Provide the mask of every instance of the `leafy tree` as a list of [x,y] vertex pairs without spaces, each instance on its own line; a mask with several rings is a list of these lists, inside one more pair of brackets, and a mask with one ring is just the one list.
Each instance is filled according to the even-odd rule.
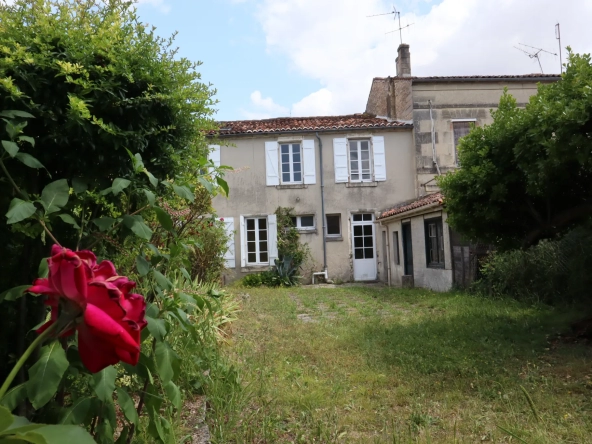
[[541,239],[555,237],[592,216],[592,67],[590,55],[577,55],[570,52],[566,71],[559,82],[538,86],[538,93],[532,97],[524,109],[517,108],[515,99],[505,91],[496,111],[492,111],[494,121],[491,125],[475,128],[461,140],[459,158],[462,168],[439,179],[439,184],[446,197],[446,204],[451,226],[469,238],[496,245],[500,250],[534,245]]

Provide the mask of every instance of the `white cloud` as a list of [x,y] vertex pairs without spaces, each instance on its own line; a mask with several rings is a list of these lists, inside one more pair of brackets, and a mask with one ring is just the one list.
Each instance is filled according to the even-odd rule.
[[264,98],[260,91],[256,90],[250,94],[251,105],[255,110],[242,110],[242,114],[248,119],[263,119],[278,116],[285,116],[289,115],[289,109],[285,107],[275,103],[271,97]]
[[167,0],[136,0],[138,4],[147,4],[152,6],[164,13],[168,13],[170,11],[171,7],[166,1]]
[[[395,75],[396,48],[399,42],[399,32],[384,34],[396,28],[396,24],[389,16],[366,18],[366,16],[388,11],[392,8],[384,0],[261,0],[258,17],[266,37],[267,48],[270,53],[287,56],[294,68],[303,75],[319,81],[323,87],[300,100],[292,106],[293,115],[342,114],[364,111],[372,77]],[[592,2],[585,0],[572,0],[569,7],[559,7],[556,0],[501,0],[497,1],[461,0],[443,0],[440,4],[432,6],[426,15],[410,13],[401,15],[401,25],[414,24],[403,31],[403,41],[410,44],[412,75],[441,75],[518,74],[539,72],[538,62],[512,47],[524,43],[557,53],[558,47],[554,32],[554,23],[561,22],[563,46],[571,45],[575,52],[592,52],[592,34],[588,33],[588,19],[592,14]],[[558,57],[543,53],[540,60],[546,73],[559,71]],[[400,6],[402,11],[416,10],[421,0],[407,0],[406,4]],[[270,108],[266,113],[276,115]]]

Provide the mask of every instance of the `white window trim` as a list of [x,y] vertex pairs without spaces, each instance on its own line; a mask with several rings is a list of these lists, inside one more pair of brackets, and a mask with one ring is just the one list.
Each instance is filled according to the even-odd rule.
[[338,216],[339,218],[339,230],[340,230],[339,234],[329,234],[328,231],[328,224],[326,220],[325,222],[326,227],[325,229],[326,231],[325,236],[329,238],[342,238],[343,234],[342,225],[342,215],[338,213],[332,213],[330,214],[326,214],[325,217],[326,218],[329,216]]
[[[240,235],[241,268],[256,267],[273,265],[276,258],[278,258],[277,233],[277,216],[274,214],[264,215],[266,214],[252,214],[240,215],[239,219]],[[259,262],[255,263],[248,263],[247,240],[246,219],[258,219],[261,218],[267,218],[268,256],[269,261],[263,263]]]
[[[316,231],[316,218],[314,214],[301,214],[303,215],[299,215],[291,216],[296,218],[296,224],[295,228],[299,231],[303,232],[312,231]],[[303,217],[312,217],[313,219],[313,226],[301,226],[301,218]]]
[[[285,185],[298,184],[304,184],[304,173],[303,144],[301,140],[299,141],[284,141],[278,142],[278,172],[280,176],[280,183]],[[282,145],[289,145],[289,151],[290,181],[284,181],[283,178],[284,172],[283,172],[282,151],[281,149]],[[301,178],[298,182],[294,180],[293,155],[293,145],[298,144],[300,148],[300,172]]]
[[[269,251],[269,224],[267,216],[262,216],[256,217],[245,217],[245,235],[244,244],[246,256],[246,262],[247,266],[268,265],[270,256]],[[258,260],[261,254],[260,248],[259,229],[259,220],[266,220],[266,228],[267,238],[265,242],[267,242],[267,252],[268,261],[266,262],[256,261],[258,262],[249,262],[248,257],[250,252],[248,250],[248,239],[247,235],[248,231],[246,224],[249,219],[256,220],[254,233],[256,238],[255,243],[256,250],[255,253]]]
[[477,119],[475,118],[467,118],[465,119],[452,119],[449,121],[454,122],[476,122]]
[[[374,167],[373,163],[374,155],[372,140],[371,138],[348,138],[347,141],[348,170],[349,181],[350,183],[373,182],[374,180]],[[368,142],[368,151],[370,171],[370,179],[363,179],[362,176],[361,161],[362,163],[361,154],[361,145],[358,145],[358,164],[359,166],[357,175],[361,178],[357,180],[352,180],[351,157],[351,152],[350,143],[355,141],[359,142],[366,141]]]

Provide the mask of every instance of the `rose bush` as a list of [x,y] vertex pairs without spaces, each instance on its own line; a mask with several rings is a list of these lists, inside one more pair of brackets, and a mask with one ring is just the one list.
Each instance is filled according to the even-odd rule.
[[75,251],[53,244],[52,254],[48,261],[49,274],[47,278],[37,279],[27,291],[46,296],[46,304],[51,307],[51,318],[37,332],[41,333],[57,322],[59,336],[69,336],[78,330],[78,349],[82,362],[93,374],[120,361],[133,365],[138,363],[140,352],[140,333],[147,323],[145,319],[146,303],[142,295],[131,293],[136,284],[123,276],[118,276],[114,266],[110,261],[103,261],[97,265],[96,256],[90,251]]

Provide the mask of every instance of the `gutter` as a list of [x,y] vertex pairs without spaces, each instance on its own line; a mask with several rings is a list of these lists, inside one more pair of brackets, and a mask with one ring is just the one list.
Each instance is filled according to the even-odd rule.
[[561,79],[561,76],[557,75],[556,77],[527,77],[517,78],[513,77],[505,78],[490,77],[480,78],[464,78],[444,77],[436,79],[415,78],[411,79],[413,83],[442,83],[446,82],[451,83],[464,83],[485,82],[492,83],[490,82],[505,83],[507,82],[514,83],[545,82],[557,81]]
[[431,137],[433,156],[433,162],[436,167],[438,175],[439,175],[440,177],[441,173],[437,160],[435,142],[435,129],[433,116],[432,111],[432,104],[431,100],[428,100],[429,106],[431,125]]
[[286,134],[320,132],[323,133],[341,133],[351,131],[365,130],[367,131],[386,130],[388,131],[413,130],[413,124],[405,124],[404,126],[388,127],[357,127],[333,129],[322,129],[318,130],[305,128],[303,129],[286,130],[278,131],[254,132],[245,132],[225,134],[221,133],[206,136],[211,138],[216,137],[221,138],[234,137],[257,136],[277,135]]
[[379,219],[375,221],[382,225],[382,222],[389,221],[389,222],[417,215],[427,211],[425,210],[431,210],[440,207],[444,206],[439,202],[435,202],[433,203],[409,210],[403,213],[399,213],[394,215]]
[[323,248],[323,272],[313,272],[312,277],[312,282],[314,285],[314,277],[317,276],[323,275],[327,283],[328,279],[327,255],[326,236],[326,219],[325,212],[324,189],[323,154],[323,148],[322,141],[317,131],[315,134],[319,144],[319,160],[320,166],[321,198],[321,208],[322,226]]

